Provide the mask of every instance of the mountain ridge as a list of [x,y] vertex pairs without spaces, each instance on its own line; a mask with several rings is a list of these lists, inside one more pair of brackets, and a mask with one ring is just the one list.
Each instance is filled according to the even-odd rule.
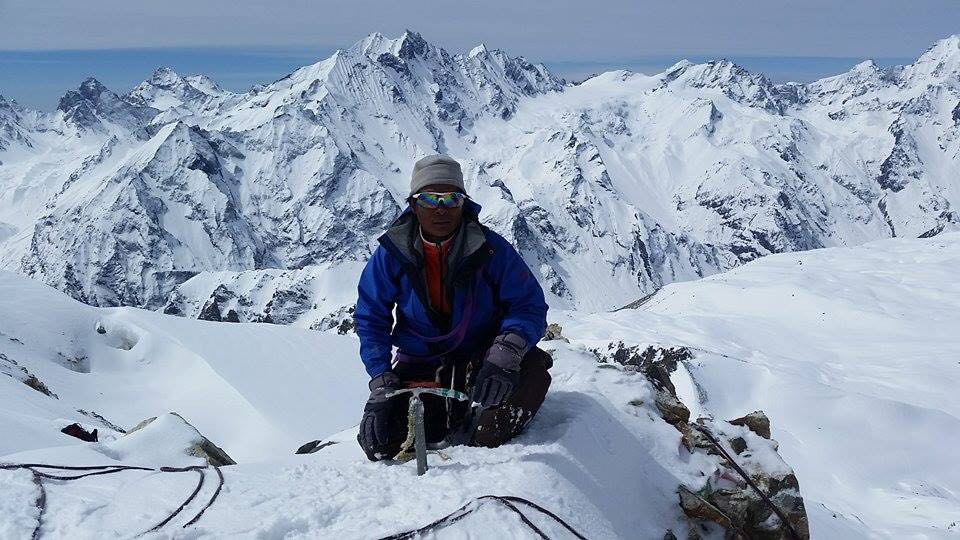
[[[711,275],[768,254],[858,243],[885,237],[933,235],[960,227],[958,178],[960,169],[960,35],[938,41],[912,65],[882,70],[869,60],[840,75],[805,84],[777,84],[726,59],[700,64],[683,61],[652,77],[615,70],[573,85],[552,75],[545,67],[480,44],[466,53],[451,54],[409,30],[393,40],[377,33],[272,83],[239,93],[225,91],[206,76],[183,76],[163,66],[122,97],[91,78],[66,94],[54,114],[36,113],[4,101],[0,111],[0,183],[10,193],[0,196],[0,266],[28,274],[95,305],[135,305],[200,317],[217,295],[197,299],[176,290],[188,280],[210,272],[294,271],[311,277],[313,266],[335,271],[338,264],[361,262],[375,249],[374,238],[402,211],[409,168],[420,155],[446,151],[463,161],[469,193],[484,206],[484,222],[517,245],[556,306],[600,310],[619,306],[674,282]],[[154,169],[134,157],[171,123],[187,130],[173,157]],[[316,327],[349,306],[305,295],[292,323]],[[265,320],[256,290],[234,290],[239,320]],[[97,201],[98,186],[133,181],[135,197]],[[120,215],[150,225],[142,235],[122,236],[137,227],[111,219]],[[140,261],[132,266],[109,260]]]

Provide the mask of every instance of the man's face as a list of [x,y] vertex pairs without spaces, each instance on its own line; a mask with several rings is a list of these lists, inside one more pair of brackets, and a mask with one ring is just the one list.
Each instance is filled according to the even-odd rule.
[[[453,207],[439,206],[435,208],[426,208],[419,205],[414,201],[410,201],[411,206],[423,230],[424,234],[429,239],[443,239],[454,233],[460,225],[462,218],[462,207]],[[443,193],[461,191],[456,186],[445,184],[432,184],[422,188],[420,192],[428,192]]]

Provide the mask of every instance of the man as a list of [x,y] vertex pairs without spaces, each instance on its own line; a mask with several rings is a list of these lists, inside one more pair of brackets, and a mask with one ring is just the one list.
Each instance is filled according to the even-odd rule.
[[[412,381],[427,381],[468,392],[475,404],[473,408],[434,396],[424,396],[427,442],[435,445],[458,438],[468,444],[497,447],[524,429],[542,403],[550,383],[550,356],[535,346],[545,332],[547,308],[542,289],[516,250],[503,238],[479,223],[479,205],[467,198],[460,163],[442,154],[420,159],[414,166],[407,209],[387,230],[361,275],[354,318],[360,341],[360,355],[370,378],[370,395],[361,420],[358,441],[370,460],[388,459],[396,455],[407,435],[407,394],[391,398],[386,395]],[[399,350],[393,359],[392,346]]]

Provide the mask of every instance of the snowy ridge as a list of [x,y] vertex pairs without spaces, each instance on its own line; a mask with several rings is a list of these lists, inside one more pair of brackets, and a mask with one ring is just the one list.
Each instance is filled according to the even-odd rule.
[[[484,222],[521,247],[556,307],[601,310],[623,305],[668,284],[714,274],[769,254],[859,244],[880,238],[930,236],[959,228],[960,186],[960,37],[939,41],[912,65],[883,70],[866,61],[847,73],[808,84],[776,84],[726,60],[697,65],[684,61],[653,77],[616,70],[572,86],[554,77],[542,66],[481,45],[465,54],[451,54],[409,31],[394,40],[376,34],[273,83],[242,93],[226,92],[204,76],[184,77],[163,67],[124,97],[89,79],[65,95],[57,112],[47,115],[0,103],[0,267],[30,275],[93,305],[134,305],[197,316],[213,297],[189,298],[188,292],[210,288],[183,284],[194,276],[207,284],[206,272],[263,272],[263,291],[279,289],[271,275],[366,260],[374,247],[373,240],[403,208],[410,167],[424,153],[447,152],[463,160],[469,192],[484,208]],[[349,307],[307,297],[297,309],[316,312],[295,324],[309,327]],[[266,292],[249,289],[229,292],[252,306]],[[241,320],[264,320],[265,313],[252,308],[236,312]]]
[[573,342],[600,345],[619,338],[644,343],[685,346],[699,353],[686,366],[692,381],[681,394],[685,403],[700,402],[706,411],[723,418],[740,412],[746,402],[769,413],[781,453],[799,477],[810,514],[812,538],[953,538],[960,519],[960,475],[955,465],[954,447],[960,442],[960,402],[954,388],[960,374],[960,344],[954,312],[960,304],[960,287],[953,275],[960,260],[960,233],[955,232],[928,239],[893,239],[853,248],[837,248],[771,256],[734,270],[698,281],[668,285],[636,308],[608,314],[566,314],[558,319]]
[[[812,538],[946,538],[957,531],[960,485],[953,451],[960,442],[960,405],[953,385],[960,373],[954,314],[960,306],[960,288],[953,276],[960,260],[960,232],[925,239],[893,239],[860,246],[770,256],[704,280],[669,285],[638,307],[605,314],[555,313],[569,343],[558,340],[540,343],[554,355],[553,386],[542,409],[524,434],[498,450],[448,447],[449,462],[431,455],[433,469],[417,478],[414,465],[367,463],[355,442],[356,424],[367,389],[354,338],[272,325],[226,324],[189,320],[131,308],[96,308],[80,304],[45,286],[11,273],[0,273],[0,363],[0,431],[0,461],[87,464],[148,464],[193,463],[173,446],[148,445],[113,430],[174,409],[240,463],[223,469],[228,487],[198,525],[182,533],[198,537],[318,537],[365,538],[416,528],[448,513],[477,496],[493,492],[526,497],[558,513],[590,538],[661,538],[667,528],[684,538],[687,525],[676,503],[679,484],[697,489],[716,472],[719,458],[682,447],[680,433],[658,416],[653,387],[636,371],[615,363],[598,363],[592,351],[616,344],[688,348],[694,356],[681,362],[670,380],[692,412],[718,421],[762,408],[769,414],[779,450],[798,477],[809,514]],[[133,535],[158,520],[192,488],[191,480],[131,472],[48,486],[44,538],[86,538]],[[0,533],[6,537],[27,535],[36,522],[34,485],[24,471],[0,471]],[[517,517],[490,506],[448,531],[453,536],[481,529],[491,537],[526,537]],[[774,453],[748,452],[736,457],[749,469],[777,470],[785,466]],[[83,443],[58,432],[72,421],[100,431],[99,443]],[[53,397],[1,369],[12,360],[46,384]],[[290,455],[300,443],[316,438],[335,443],[309,456]],[[745,429],[729,426],[752,443],[762,440]],[[566,538],[558,527],[542,523],[551,537]]]

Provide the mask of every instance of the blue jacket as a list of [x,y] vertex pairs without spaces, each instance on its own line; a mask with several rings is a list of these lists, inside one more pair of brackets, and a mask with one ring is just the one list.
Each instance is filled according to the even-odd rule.
[[[442,280],[448,297],[453,299],[449,319],[429,306],[423,269],[422,241],[415,215],[408,208],[379,239],[380,243],[361,274],[354,319],[360,340],[360,356],[369,375],[373,377],[391,369],[392,347],[396,346],[404,354],[430,361],[438,355],[472,352],[486,345],[497,335],[508,332],[519,334],[532,348],[545,333],[547,306],[540,285],[514,247],[499,235],[479,223],[478,216],[480,206],[469,199],[464,207],[463,222],[456,235],[447,260],[448,271]],[[437,342],[425,338],[435,338],[454,333],[450,338]],[[394,306],[397,320],[393,318]]]

